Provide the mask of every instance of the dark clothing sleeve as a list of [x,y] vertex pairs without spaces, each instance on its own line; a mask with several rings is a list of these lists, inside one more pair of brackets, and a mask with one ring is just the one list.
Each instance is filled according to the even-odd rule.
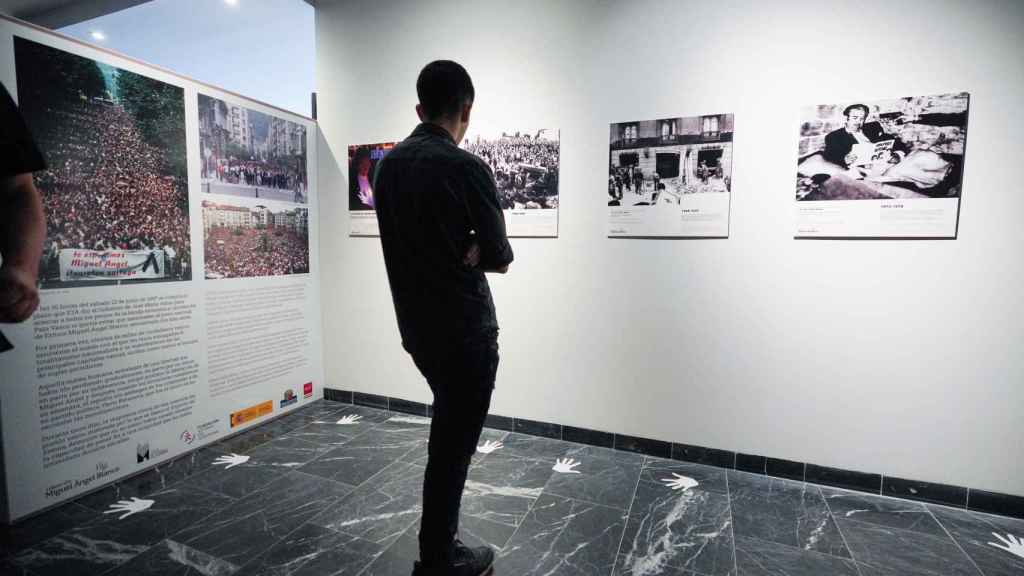
[[494,180],[489,168],[480,162],[473,161],[467,170],[464,182],[463,199],[466,204],[475,239],[480,248],[480,267],[485,270],[494,270],[509,265],[513,260],[513,252],[507,238],[504,218]]
[[826,135],[823,156],[828,161],[841,166],[847,166],[845,159],[852,149],[853,143],[855,139],[847,134],[843,129],[838,129]]
[[0,128],[0,178],[8,178],[25,173],[29,173],[46,169],[46,164],[42,155],[32,138],[18,109],[10,95],[4,87],[0,85]]

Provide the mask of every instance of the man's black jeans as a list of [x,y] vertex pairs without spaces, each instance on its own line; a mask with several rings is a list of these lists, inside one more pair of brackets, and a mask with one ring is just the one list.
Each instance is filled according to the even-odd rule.
[[476,450],[491,400],[499,358],[497,338],[488,337],[441,352],[414,354],[414,361],[434,393],[433,412],[423,493],[423,512],[419,537],[421,562],[428,567],[448,567],[453,559],[454,541],[458,528],[461,499],[472,457]]

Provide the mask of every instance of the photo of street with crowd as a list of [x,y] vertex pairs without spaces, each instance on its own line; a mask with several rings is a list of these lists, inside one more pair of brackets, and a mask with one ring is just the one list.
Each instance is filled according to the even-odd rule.
[[203,201],[205,277],[209,279],[276,276],[305,273],[309,271],[308,209],[302,206],[275,209],[262,205],[249,206]]
[[239,196],[307,204],[307,156],[306,127],[300,124],[205,95],[198,94],[202,191],[206,193]]
[[541,129],[536,131],[504,132],[495,137],[478,135],[465,140],[463,147],[484,160],[493,170],[502,209],[558,209],[559,191],[560,134],[556,129]]
[[[22,112],[50,168],[36,175],[36,183],[42,194],[47,223],[47,237],[40,272],[42,288],[94,285],[98,281],[167,281],[191,279],[190,237],[186,158],[184,95],[181,88],[15,36],[14,40],[18,98]],[[107,270],[101,275],[63,273],[83,280],[62,281],[61,252],[71,250],[103,262],[108,255],[137,254],[139,263],[119,270]],[[146,280],[131,279],[145,261]]]

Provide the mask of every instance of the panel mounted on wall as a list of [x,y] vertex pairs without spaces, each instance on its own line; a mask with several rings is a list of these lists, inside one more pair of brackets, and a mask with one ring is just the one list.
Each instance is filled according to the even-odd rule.
[[373,144],[353,145],[348,146],[348,167],[350,235],[355,236],[379,236],[379,229],[374,206],[374,200],[372,187],[373,175],[378,162],[395,146],[395,142]]
[[[6,520],[17,519],[169,460],[314,399],[322,382],[318,278],[308,264],[317,260],[315,179],[307,184],[307,174],[315,174],[315,122],[114,53],[0,16],[0,81],[16,96],[33,136],[47,158],[49,169],[35,174],[47,222],[46,250],[42,258],[40,305],[33,318],[19,325],[3,325],[0,340],[0,407]],[[245,111],[246,141],[227,148],[230,127],[214,116],[232,107]],[[214,96],[202,98],[212,123],[201,127],[200,89]]]
[[968,123],[969,93],[956,93],[818,105],[802,108],[796,186],[796,237],[919,238],[955,238],[957,232]]
[[728,237],[732,178],[734,118],[732,114],[707,115],[614,123],[610,125],[608,187],[609,237]]
[[490,167],[494,176],[500,204],[505,216],[507,236],[512,237],[558,237],[560,156],[560,132],[556,129],[543,128],[511,130],[492,133],[476,133],[466,138],[462,143],[462,147],[484,160]]

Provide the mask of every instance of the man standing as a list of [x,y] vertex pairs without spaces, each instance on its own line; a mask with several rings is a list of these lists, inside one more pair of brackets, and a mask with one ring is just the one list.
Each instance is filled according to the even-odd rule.
[[[4,87],[0,85],[0,157],[0,255],[2,259],[0,266],[0,322],[22,322],[30,317],[39,304],[39,293],[36,285],[39,265],[46,233],[46,227],[40,194],[33,181],[32,173],[46,168],[44,158],[34,143],[17,108]],[[5,340],[0,333],[0,347],[5,347]]]
[[494,551],[485,547],[470,549],[456,539],[462,492],[490,403],[498,362],[498,323],[485,272],[505,273],[513,259],[492,173],[484,161],[457,146],[466,134],[475,93],[467,70],[453,61],[435,61],[424,67],[417,80],[419,126],[378,163],[373,187],[384,257],[403,346],[426,379],[434,395],[433,412],[423,493],[423,512],[419,538],[421,560],[414,565],[414,576],[480,576],[492,573]]

